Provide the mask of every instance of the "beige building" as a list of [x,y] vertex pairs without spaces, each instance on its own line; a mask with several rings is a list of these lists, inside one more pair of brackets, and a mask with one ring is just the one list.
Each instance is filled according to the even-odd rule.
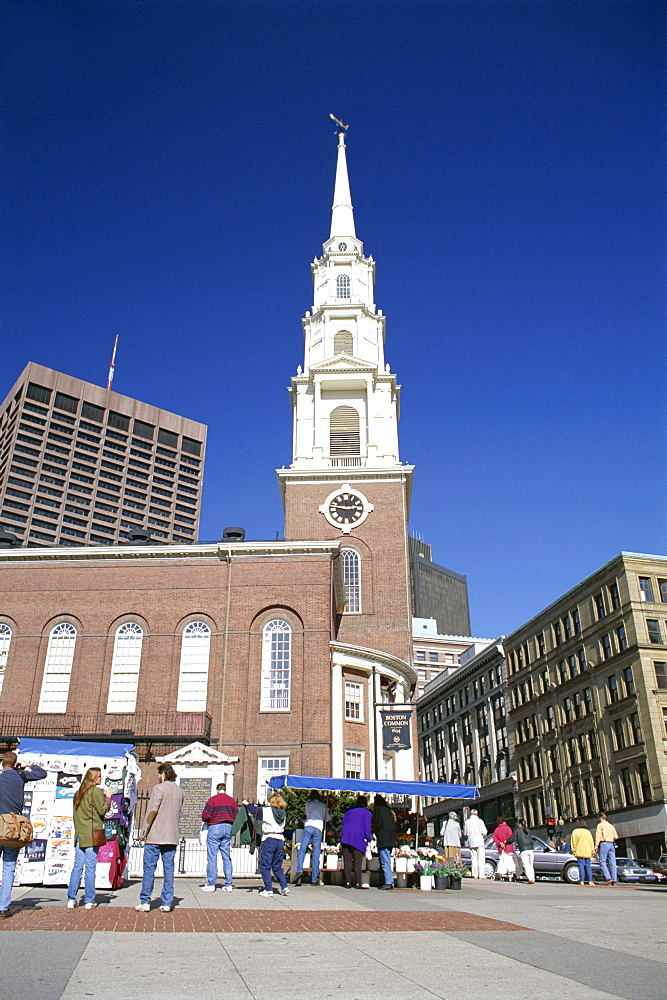
[[458,635],[446,635],[438,633],[438,627],[436,618],[426,618],[412,617],[413,650],[414,665],[418,675],[418,686],[416,694],[419,698],[424,692],[426,685],[442,674],[449,675],[470,658],[490,644],[492,640]]
[[621,840],[619,852],[646,858],[664,852],[667,816],[667,557],[623,552],[509,636],[504,643],[507,662],[511,722],[516,746],[515,755],[521,810],[536,833],[544,835],[550,818],[568,834],[578,817],[586,818],[591,828],[598,810],[606,811]]
[[153,542],[197,542],[207,426],[31,362],[27,365],[0,407],[0,525],[23,546],[40,547],[114,544],[126,540],[130,531],[149,531]]

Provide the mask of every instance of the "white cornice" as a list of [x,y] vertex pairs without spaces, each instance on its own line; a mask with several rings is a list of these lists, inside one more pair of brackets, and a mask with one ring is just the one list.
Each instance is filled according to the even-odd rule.
[[415,685],[418,679],[416,670],[408,663],[400,658],[386,652],[335,641],[330,643],[333,654],[338,653],[353,658],[357,658],[377,664],[384,664],[395,672],[405,677],[411,686]]
[[261,556],[316,555],[328,554],[333,558],[339,553],[340,541],[245,541],[194,545],[102,546],[0,549],[0,564],[63,562],[134,560],[211,559],[224,559],[228,557]]

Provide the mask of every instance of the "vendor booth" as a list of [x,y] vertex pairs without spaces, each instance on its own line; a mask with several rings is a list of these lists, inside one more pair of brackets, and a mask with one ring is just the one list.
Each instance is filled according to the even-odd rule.
[[46,778],[26,784],[24,813],[33,824],[34,836],[32,842],[20,851],[15,876],[15,884],[67,885],[74,861],[74,845],[73,800],[75,792],[87,770],[97,766],[102,772],[102,789],[110,793],[110,802],[105,824],[107,843],[99,849],[96,876],[96,888],[118,888],[122,882],[127,859],[126,853],[137,796],[137,786],[141,773],[130,744],[85,742],[26,738],[19,741],[17,752],[22,763],[28,765],[37,764],[48,772]]

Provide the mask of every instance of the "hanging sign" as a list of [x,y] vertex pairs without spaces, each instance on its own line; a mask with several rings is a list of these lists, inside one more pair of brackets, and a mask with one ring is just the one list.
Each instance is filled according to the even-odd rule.
[[387,751],[396,750],[411,749],[411,709],[397,711],[381,709],[383,736],[383,750]]

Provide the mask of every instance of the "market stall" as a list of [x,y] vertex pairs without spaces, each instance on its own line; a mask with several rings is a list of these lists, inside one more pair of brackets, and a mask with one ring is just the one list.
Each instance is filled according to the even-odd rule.
[[102,773],[102,789],[110,794],[110,802],[105,824],[107,844],[99,849],[96,877],[96,888],[116,888],[121,885],[127,859],[126,853],[137,796],[137,786],[141,773],[130,744],[34,739],[21,739],[16,750],[22,763],[38,765],[47,771],[46,778],[26,785],[24,813],[30,818],[34,832],[34,840],[20,852],[15,875],[15,884],[67,885],[74,860],[73,797],[88,768],[99,767]]

